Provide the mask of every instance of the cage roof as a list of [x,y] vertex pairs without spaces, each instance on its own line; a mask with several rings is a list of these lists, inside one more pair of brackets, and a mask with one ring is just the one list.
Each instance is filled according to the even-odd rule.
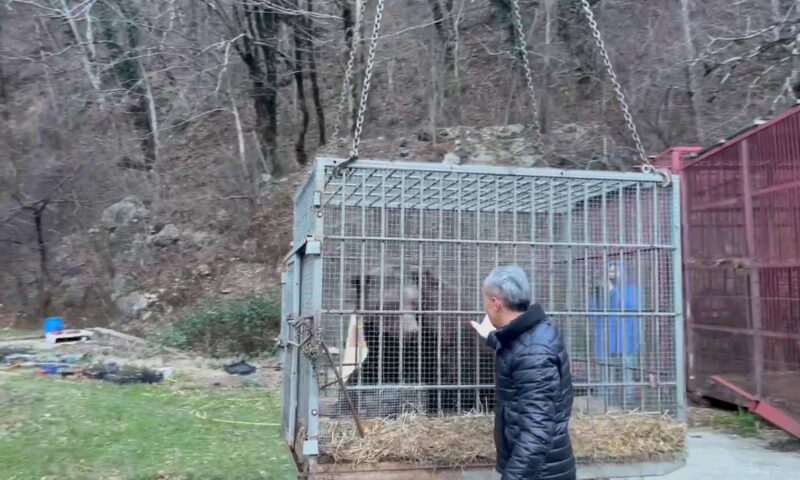
[[323,205],[373,208],[455,210],[472,211],[515,212],[563,211],[580,207],[588,202],[598,202],[626,191],[635,195],[659,186],[662,179],[660,175],[635,172],[609,172],[585,170],[564,170],[544,168],[525,168],[472,165],[458,165],[366,160],[359,160],[346,167],[340,175],[334,175],[334,168],[342,159],[319,157],[316,161],[318,171],[323,177]]

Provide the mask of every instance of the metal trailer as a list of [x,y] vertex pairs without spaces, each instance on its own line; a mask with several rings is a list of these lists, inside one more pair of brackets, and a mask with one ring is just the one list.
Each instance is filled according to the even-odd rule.
[[[680,240],[680,190],[677,176],[665,187],[661,175],[632,172],[575,171],[362,160],[336,171],[343,159],[319,157],[295,198],[293,249],[287,257],[283,283],[282,343],[284,352],[282,432],[296,459],[300,475],[309,478],[409,478],[491,478],[490,467],[446,472],[433,466],[382,464],[360,469],[324,464],[327,437],[319,424],[324,417],[347,420],[355,409],[364,417],[387,416],[409,408],[430,415],[455,415],[474,409],[491,410],[493,399],[493,356],[467,322],[483,318],[480,288],[485,275],[496,265],[517,264],[525,270],[532,283],[535,298],[560,328],[572,359],[577,409],[587,414],[638,411],[686,419]],[[580,465],[580,478],[609,478],[663,474],[682,466],[683,458],[630,465]],[[372,367],[357,367],[346,381],[340,378],[349,323],[354,315],[362,317]],[[620,261],[635,304],[634,310],[610,312],[608,278],[610,265]],[[624,329],[636,342],[626,362],[609,353],[616,333]],[[396,302],[409,285],[423,296],[412,309]],[[396,325],[408,314],[420,325],[416,332],[403,336]]]
[[766,122],[758,122],[729,140],[688,157],[679,166],[684,186],[683,217],[683,239],[689,380],[689,389],[694,394],[740,404],[800,438],[800,105]]

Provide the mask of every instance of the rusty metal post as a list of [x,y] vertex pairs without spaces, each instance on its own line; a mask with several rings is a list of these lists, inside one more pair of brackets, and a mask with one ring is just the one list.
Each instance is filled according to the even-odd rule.
[[359,437],[364,438],[365,432],[360,419],[351,399],[350,394],[347,390],[336,363],[333,359],[325,342],[320,342],[322,348],[330,365],[332,366],[340,389],[344,395],[356,425]]
[[[694,391],[695,387],[694,340],[694,326],[691,308],[691,296],[692,290],[690,286],[691,267],[685,260],[691,258],[692,253],[690,241],[690,219],[689,199],[688,194],[689,190],[686,183],[684,183],[680,189],[680,209],[681,239],[683,287],[682,291],[683,301],[685,332],[685,362],[686,385],[688,391]],[[681,175],[681,180],[687,183],[688,175]]]
[[751,182],[749,146],[749,142],[746,138],[739,144],[742,174],[742,191],[744,207],[746,239],[749,268],[750,311],[753,347],[752,355],[756,387],[756,395],[758,399],[763,398],[763,383],[764,365],[763,336],[762,325],[760,271],[755,260],[756,246],[753,205],[753,192]]

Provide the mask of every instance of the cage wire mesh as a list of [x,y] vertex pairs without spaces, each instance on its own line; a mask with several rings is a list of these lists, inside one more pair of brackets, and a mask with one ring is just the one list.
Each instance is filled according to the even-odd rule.
[[[573,175],[542,170],[503,170],[359,161],[338,176],[333,174],[333,162],[318,161],[316,190],[307,184],[298,196],[297,227],[311,233],[308,212],[316,192],[322,262],[317,334],[334,360],[316,368],[320,416],[344,420],[356,414],[361,417],[385,417],[409,411],[429,415],[444,415],[493,410],[493,353],[468,324],[483,317],[481,283],[494,266],[514,264],[525,270],[532,284],[534,301],[540,303],[560,329],[571,357],[576,409],[588,414],[635,411],[676,414],[679,407],[678,324],[680,301],[676,301],[677,245],[675,187],[661,187],[657,178],[636,173],[601,174],[586,171]],[[302,268],[302,283],[311,282],[311,268]],[[313,299],[302,295],[303,313]]]

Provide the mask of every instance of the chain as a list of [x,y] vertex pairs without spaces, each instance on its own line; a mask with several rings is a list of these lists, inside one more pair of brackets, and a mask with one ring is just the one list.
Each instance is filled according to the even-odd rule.
[[616,95],[625,118],[627,126],[631,133],[637,149],[642,165],[642,171],[646,173],[652,173],[654,169],[648,160],[643,146],[627,104],[621,86],[618,81],[614,71],[599,29],[592,10],[588,0],[581,0],[583,10],[589,22],[595,42],[601,53],[608,74],[614,87]]
[[338,106],[335,125],[333,131],[333,137],[334,142],[339,141],[339,132],[344,108],[347,102],[348,95],[351,85],[351,81],[357,49],[361,41],[360,28],[361,22],[364,17],[368,0],[362,0],[360,11],[354,22],[352,42],[341,91],[340,100]]
[[363,128],[364,118],[370,86],[373,67],[379,33],[384,5],[384,0],[378,0],[375,19],[369,53],[368,56],[359,108],[357,115],[356,123],[352,147],[350,157],[350,162],[358,157],[358,149]]
[[533,112],[535,135],[534,141],[536,147],[540,153],[543,153],[543,146],[541,132],[541,126],[539,118],[538,105],[535,92],[532,74],[528,58],[527,50],[519,4],[518,0],[512,0],[514,19],[514,24],[516,35],[516,47],[522,60],[525,78],[529,95],[531,99],[531,105]]

